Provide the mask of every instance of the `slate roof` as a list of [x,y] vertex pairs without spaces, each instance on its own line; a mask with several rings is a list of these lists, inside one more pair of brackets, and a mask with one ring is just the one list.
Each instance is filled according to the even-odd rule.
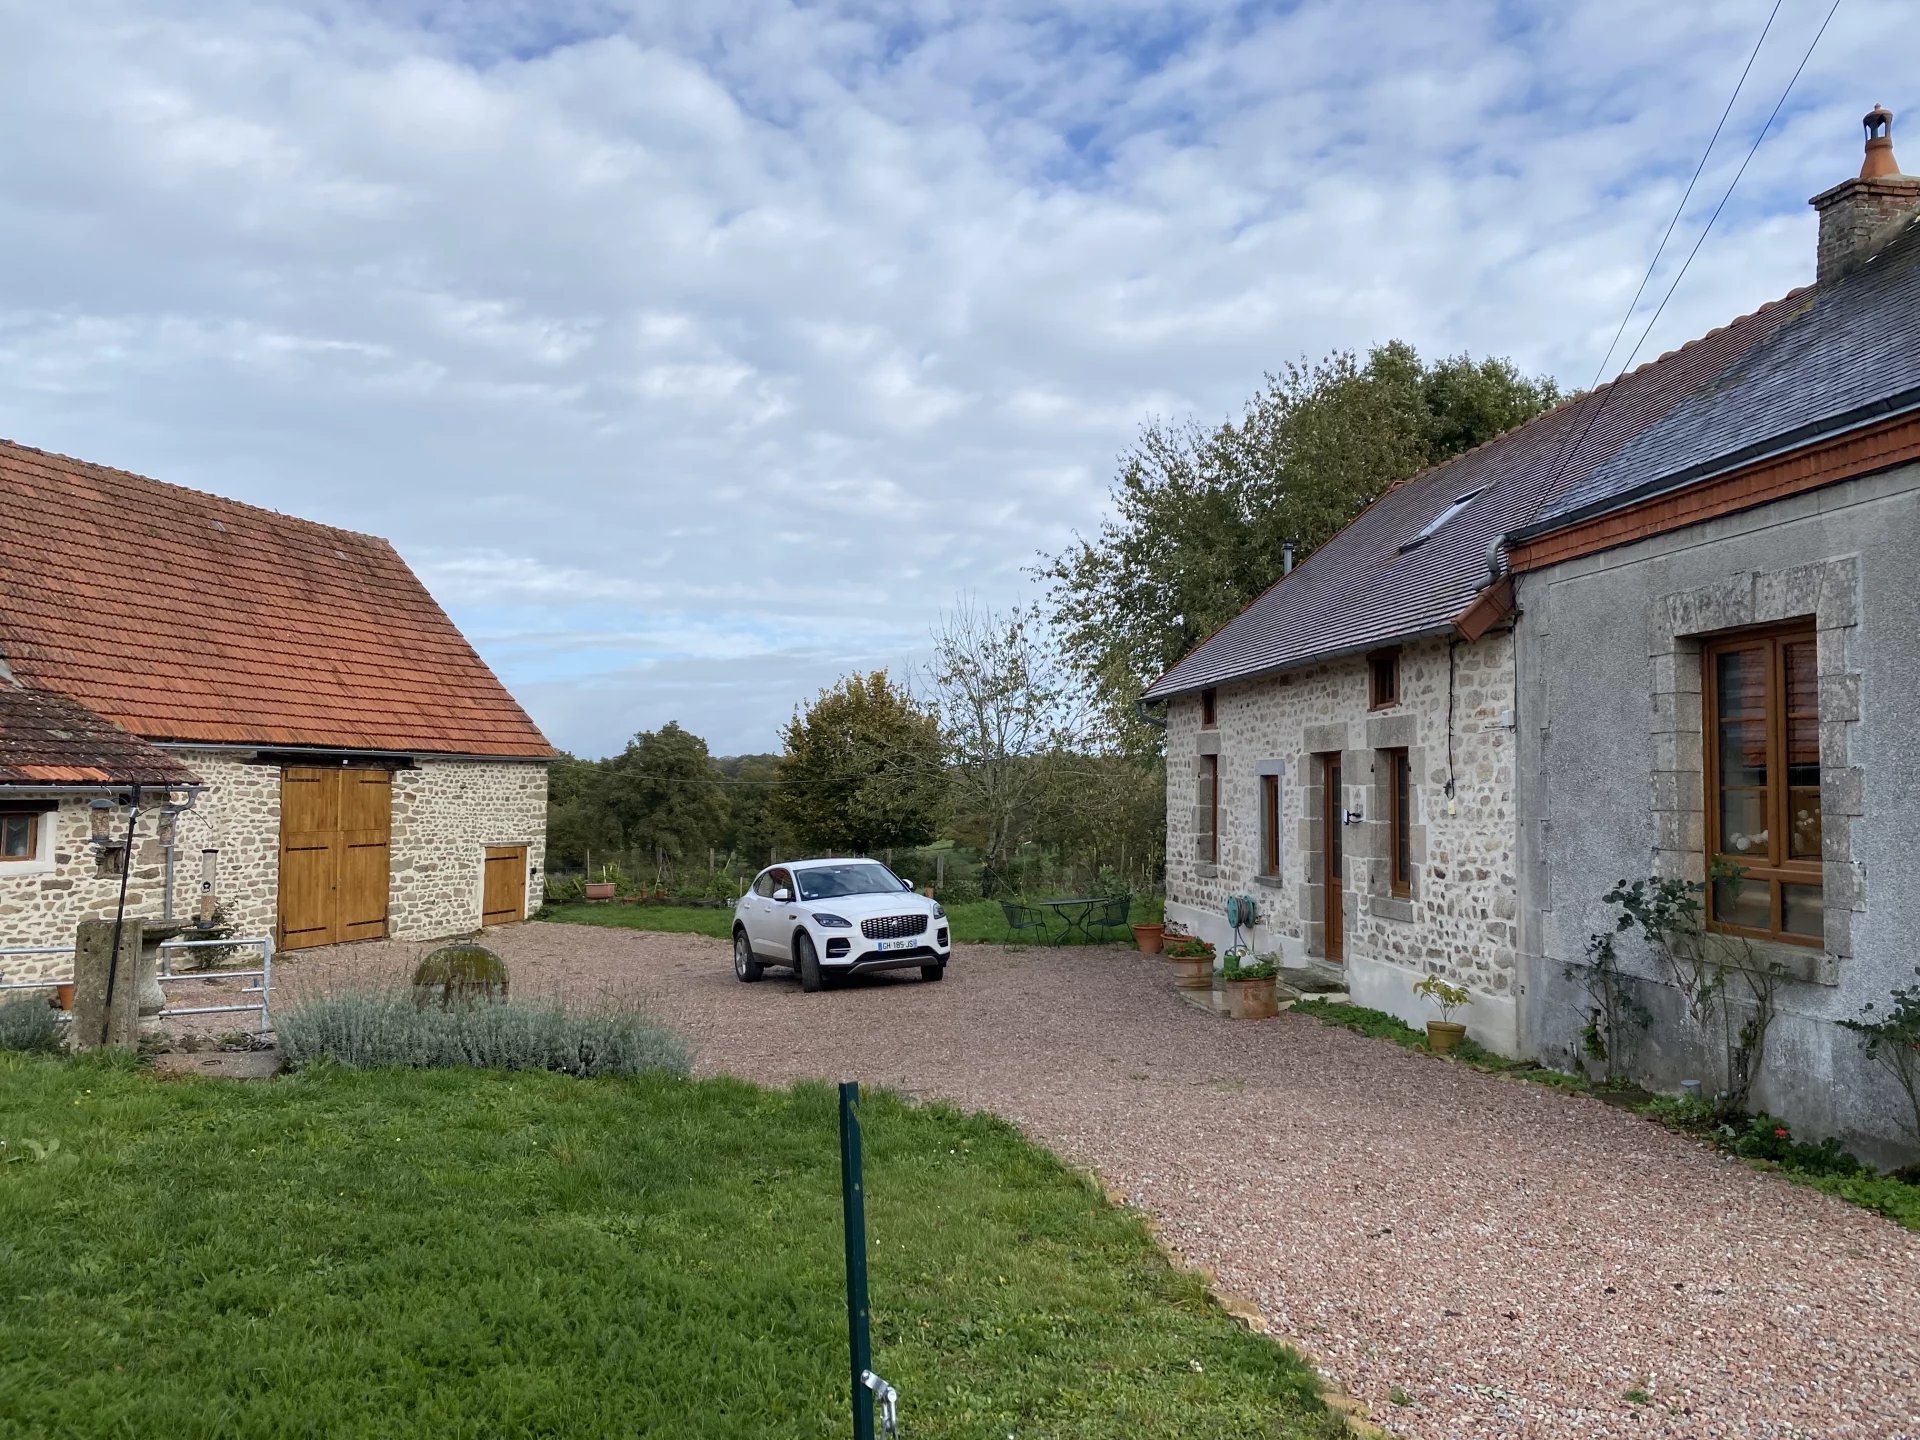
[[176,787],[195,782],[196,776],[178,759],[61,695],[0,681],[0,785],[62,786],[155,784]]
[[1920,223],[1911,221],[1899,237],[1857,271],[1827,287],[1802,292],[1760,344],[1752,348],[1577,485],[1562,488],[1528,529],[1540,532],[1683,481],[1691,472],[1792,445],[1833,429],[1850,418],[1869,419],[1920,401]]
[[[1444,631],[1491,579],[1490,550],[1500,538],[1537,517],[1550,499],[1582,486],[1617,460],[1628,446],[1683,406],[1738,359],[1759,345],[1809,292],[1799,291],[1443,463],[1390,489],[1229,623],[1186,655],[1148,689],[1147,699],[1157,699]],[[1408,550],[1400,548],[1460,496],[1471,493],[1475,500],[1429,539]]]
[[0,660],[27,686],[60,693],[138,736],[158,740],[545,758],[552,748],[389,544],[380,540],[0,440]]

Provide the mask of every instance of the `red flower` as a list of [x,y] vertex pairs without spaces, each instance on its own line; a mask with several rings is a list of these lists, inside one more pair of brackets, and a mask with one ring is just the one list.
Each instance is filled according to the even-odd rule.
[[1789,1131],[1783,1127],[1776,1127],[1774,1131],[1775,1138],[1783,1140],[1788,1138]]

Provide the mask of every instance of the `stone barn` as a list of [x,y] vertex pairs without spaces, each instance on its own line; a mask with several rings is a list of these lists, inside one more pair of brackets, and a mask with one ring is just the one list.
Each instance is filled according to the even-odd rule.
[[[126,913],[151,918],[192,917],[206,879],[224,920],[240,936],[272,936],[285,951],[370,937],[435,938],[517,920],[540,903],[549,744],[387,541],[0,441],[0,886],[0,948],[68,944],[81,918],[112,915],[126,874]],[[7,980],[35,978],[34,963],[0,958]]]

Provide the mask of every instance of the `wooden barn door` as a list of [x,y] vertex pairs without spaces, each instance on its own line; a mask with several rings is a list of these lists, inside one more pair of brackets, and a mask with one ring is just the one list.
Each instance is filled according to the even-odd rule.
[[485,853],[482,925],[489,927],[521,920],[525,915],[527,866],[527,848],[523,846],[489,847]]
[[388,771],[359,767],[287,767],[282,776],[282,822],[279,897],[280,947],[293,949],[383,936],[386,932],[390,861],[391,776]]

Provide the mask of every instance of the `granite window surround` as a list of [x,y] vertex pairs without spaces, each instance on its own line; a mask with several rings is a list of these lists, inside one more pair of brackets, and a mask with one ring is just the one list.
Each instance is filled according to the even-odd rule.
[[1652,757],[1651,806],[1655,822],[1653,874],[1702,884],[1707,876],[1703,645],[1708,639],[1746,628],[1811,618],[1818,643],[1824,944],[1821,948],[1756,940],[1751,942],[1755,960],[1780,967],[1790,978],[1826,985],[1838,984],[1838,964],[1852,953],[1852,916],[1866,908],[1866,876],[1852,849],[1853,823],[1862,813],[1862,773],[1850,763],[1861,710],[1861,674],[1851,654],[1860,611],[1858,560],[1845,556],[1774,571],[1739,572],[1708,585],[1655,597],[1648,609]]

